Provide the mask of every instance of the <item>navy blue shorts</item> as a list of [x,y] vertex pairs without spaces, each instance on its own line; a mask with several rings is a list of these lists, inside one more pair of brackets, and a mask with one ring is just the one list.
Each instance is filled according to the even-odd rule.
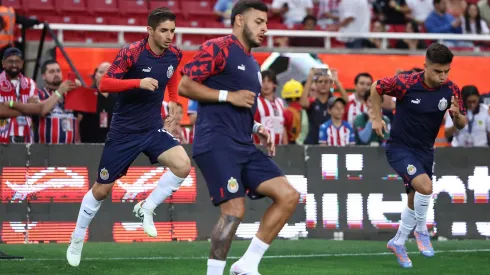
[[247,195],[252,199],[259,199],[264,197],[255,192],[258,186],[265,181],[278,177],[284,176],[284,174],[271,158],[258,149],[248,152],[239,152],[228,148],[210,151],[194,156],[194,159],[206,181],[211,199],[216,206],[229,200]]
[[105,144],[99,164],[97,182],[103,184],[112,183],[126,174],[127,170],[140,153],[144,153],[149,159],[152,164],[158,163],[157,158],[164,152],[175,146],[180,145],[180,142],[164,129],[156,129],[151,131],[139,133],[133,133],[124,135],[110,135]]
[[405,185],[406,191],[408,194],[412,190],[414,190],[411,184],[412,180],[419,175],[423,174],[427,174],[431,180],[434,170],[434,153],[429,153],[419,152],[408,148],[397,145],[387,145],[386,150],[386,154],[389,165],[402,177]]

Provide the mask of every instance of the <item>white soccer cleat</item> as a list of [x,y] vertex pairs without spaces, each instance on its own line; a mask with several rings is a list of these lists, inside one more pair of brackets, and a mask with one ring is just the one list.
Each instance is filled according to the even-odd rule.
[[231,266],[230,271],[230,275],[259,275],[261,274],[256,271],[247,271],[243,268],[240,265],[240,261],[237,261]]
[[133,211],[136,217],[141,219],[143,226],[144,231],[148,236],[153,237],[157,237],[157,231],[154,224],[153,219],[154,212],[143,208],[142,205],[145,201],[141,201],[135,205]]
[[68,262],[71,266],[75,267],[79,266],[81,259],[81,255],[84,243],[84,238],[78,238],[73,236],[73,233],[72,235],[70,243],[70,244],[67,250],[66,257]]

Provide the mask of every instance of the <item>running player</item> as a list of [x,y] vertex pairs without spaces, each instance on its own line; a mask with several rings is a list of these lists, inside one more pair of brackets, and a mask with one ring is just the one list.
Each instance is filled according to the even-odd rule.
[[396,236],[388,242],[387,247],[396,255],[401,268],[412,268],[412,263],[406,252],[405,242],[414,227],[416,228],[414,233],[420,253],[427,257],[435,256],[426,224],[426,217],[430,202],[432,191],[432,177],[434,169],[434,143],[445,113],[448,108],[456,127],[460,129],[464,128],[466,123],[460,89],[456,84],[447,79],[453,58],[452,52],[442,44],[434,43],[426,50],[425,70],[421,72],[408,74],[401,74],[379,80],[371,85],[371,100],[374,112],[372,127],[381,138],[386,127],[381,114],[381,95],[388,95],[397,98],[395,119],[386,148],[386,156],[391,167],[403,178],[408,196],[408,205],[404,209],[401,215],[401,221]]
[[161,115],[161,108],[165,87],[168,86],[169,96],[169,121],[175,120],[177,93],[177,75],[173,72],[180,62],[182,55],[181,51],[170,44],[174,36],[175,26],[175,16],[168,8],[159,8],[152,11],[148,17],[148,38],[131,44],[121,49],[115,60],[101,81],[100,86],[101,92],[110,92],[119,93],[108,137],[100,161],[97,181],[84,197],[81,206],[75,230],[72,235],[71,243],[67,251],[67,258],[69,265],[78,266],[80,261],[83,244],[87,228],[100,207],[102,202],[109,194],[115,181],[124,175],[131,164],[141,152],[147,155],[151,163],[159,163],[169,168],[160,179],[156,187],[146,200],[138,203],[133,210],[136,216],[142,219],[144,232],[152,237],[157,237],[157,232],[153,222],[153,210],[168,197],[177,190],[190,171],[190,160],[182,146],[163,126],[163,121]]
[[251,49],[260,46],[267,30],[267,4],[258,0],[241,0],[233,6],[231,19],[233,34],[211,40],[203,44],[197,54],[182,70],[183,76],[179,88],[180,95],[199,101],[195,138],[193,145],[193,156],[206,181],[213,205],[220,207],[221,215],[213,230],[211,238],[211,249],[208,261],[207,275],[222,275],[225,267],[227,255],[236,231],[243,218],[245,210],[245,194],[254,199],[269,197],[274,201],[265,213],[260,223],[259,229],[244,256],[231,266],[231,274],[258,274],[258,265],[264,253],[283,227],[295,209],[299,199],[299,193],[291,186],[281,170],[273,161],[253,144],[252,133],[258,133],[262,143],[267,146],[270,154],[274,155],[275,147],[268,132],[258,123],[254,123],[254,116],[257,106],[257,97],[261,90],[261,75],[259,65],[251,54]]

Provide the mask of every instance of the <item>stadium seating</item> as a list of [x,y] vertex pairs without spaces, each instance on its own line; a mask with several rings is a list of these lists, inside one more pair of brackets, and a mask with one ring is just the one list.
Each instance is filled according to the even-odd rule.
[[129,14],[133,15],[134,14],[140,14],[144,16],[147,16],[149,11],[148,5],[148,1],[144,0],[119,0],[118,2],[121,15],[125,15]]
[[87,0],[87,10],[89,14],[96,14],[100,15],[103,14],[108,15],[112,15],[116,16],[119,15],[119,10],[117,5],[116,0]]
[[22,8],[22,4],[20,0],[3,0],[2,3],[5,6],[9,6],[15,9],[16,10],[21,10]]

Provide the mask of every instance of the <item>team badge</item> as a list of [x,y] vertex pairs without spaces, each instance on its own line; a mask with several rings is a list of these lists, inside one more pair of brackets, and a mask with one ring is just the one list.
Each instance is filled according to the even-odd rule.
[[262,86],[262,76],[260,71],[258,72],[257,73],[260,85]]
[[238,191],[239,187],[238,183],[235,178],[231,177],[228,181],[228,183],[227,188],[230,193],[236,193]]
[[438,107],[440,111],[445,111],[447,109],[448,103],[446,99],[444,98],[442,98],[439,102]]
[[411,164],[410,163],[407,167],[407,172],[409,175],[413,175],[415,174],[417,170],[415,166]]
[[167,77],[170,79],[172,76],[174,72],[174,69],[172,65],[171,64],[168,68],[167,73]]
[[105,168],[103,168],[101,169],[99,174],[101,179],[103,180],[107,180],[109,177],[109,173],[107,169]]

